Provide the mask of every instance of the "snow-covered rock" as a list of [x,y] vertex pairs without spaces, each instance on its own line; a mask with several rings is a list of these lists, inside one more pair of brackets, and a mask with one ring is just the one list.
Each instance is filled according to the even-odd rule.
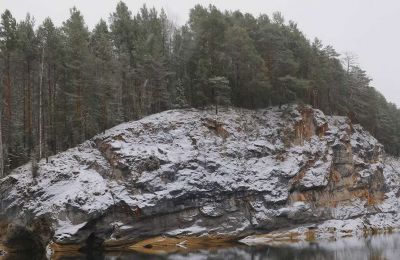
[[40,161],[38,177],[32,178],[30,164],[22,166],[0,181],[0,227],[6,227],[0,238],[5,244],[15,241],[33,241],[44,248],[46,244],[87,246],[118,246],[161,235],[180,236],[241,237],[258,232],[265,232],[298,225],[304,226],[323,222],[316,228],[322,232],[336,226],[338,233],[350,229],[356,231],[364,227],[373,228],[396,226],[400,178],[399,171],[400,162],[394,158],[384,159],[383,148],[376,139],[345,117],[329,117],[309,107],[285,106],[281,109],[273,108],[262,110],[228,109],[216,115],[209,111],[192,109],[167,111],[117,126],[72,149]]

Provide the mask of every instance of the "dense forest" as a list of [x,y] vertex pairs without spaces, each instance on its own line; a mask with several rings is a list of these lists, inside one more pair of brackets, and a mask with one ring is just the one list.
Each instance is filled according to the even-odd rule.
[[0,175],[5,175],[12,169],[32,159],[43,158],[73,146],[121,122],[138,119],[146,115],[173,108],[220,106],[229,105],[254,109],[294,102],[313,105],[328,114],[349,116],[354,122],[359,122],[385,145],[387,152],[396,155],[400,154],[400,112],[394,104],[388,103],[382,95],[370,85],[370,78],[358,65],[353,55],[340,55],[330,46],[324,46],[318,38],[310,42],[292,21],[287,22],[278,11],[270,17],[266,15],[255,17],[247,13],[222,11],[213,6],[205,7],[198,5],[191,10],[189,20],[184,26],[178,27],[169,20],[165,12],[144,6],[135,14],[121,1],[107,21],[101,19],[93,30],[89,30],[80,11],[75,8],[70,9],[70,18],[57,28],[49,17],[41,25],[35,25],[33,17],[28,14],[24,21],[17,21],[7,9],[1,16],[0,33],[0,159]]

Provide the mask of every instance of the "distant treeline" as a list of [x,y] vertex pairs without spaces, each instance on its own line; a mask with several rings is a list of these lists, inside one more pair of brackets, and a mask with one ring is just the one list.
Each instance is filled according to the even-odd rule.
[[49,17],[39,26],[34,26],[34,19],[27,15],[25,20],[18,22],[7,9],[1,16],[0,33],[0,94],[1,98],[0,113],[0,175],[32,158],[45,157],[71,147],[116,124],[168,109],[188,107],[205,107],[209,105],[230,105],[249,108],[260,108],[294,102],[310,104],[328,114],[347,115],[355,122],[359,122],[381,141],[389,153],[398,155],[400,151],[400,113],[394,104],[388,103],[383,96],[370,85],[370,79],[358,65],[352,55],[340,55],[330,46],[324,46],[317,38],[312,42],[306,38],[293,21],[286,22],[280,13],[255,17],[248,13],[234,12],[222,12],[213,6],[205,7],[198,5],[191,10],[189,21],[182,27],[175,26],[168,18],[165,12],[144,6],[133,15],[125,3],[120,2],[107,21],[101,20],[90,32],[79,10],[71,8],[70,18],[57,28]]

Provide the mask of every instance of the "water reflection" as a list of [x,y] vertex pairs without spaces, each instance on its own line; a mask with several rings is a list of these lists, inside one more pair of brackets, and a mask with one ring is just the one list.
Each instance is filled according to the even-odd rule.
[[[250,247],[241,245],[236,247],[207,250],[199,250],[194,252],[180,253],[159,256],[155,255],[149,255],[131,252],[110,252],[104,253],[100,252],[96,252],[86,255],[80,255],[58,256],[56,260],[126,260],[130,259],[145,260],[167,259],[179,260],[183,259],[200,260],[228,260],[232,259],[243,260],[259,260],[263,259],[274,260],[288,259],[305,260],[318,260],[322,259],[331,260],[345,259],[358,260],[382,260],[380,259],[396,260],[400,259],[400,234],[389,234],[369,237],[361,239],[357,238],[346,238],[335,241],[325,241],[317,243],[300,243],[283,246],[254,246]],[[9,255],[3,260],[41,260],[46,258],[29,255],[17,254],[19,255]]]

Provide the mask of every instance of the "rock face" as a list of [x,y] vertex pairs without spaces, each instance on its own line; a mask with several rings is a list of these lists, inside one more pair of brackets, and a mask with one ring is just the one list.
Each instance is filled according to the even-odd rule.
[[48,243],[53,243],[53,248],[68,246],[75,248],[118,247],[135,243],[150,237],[163,235],[177,237],[196,237],[205,236],[232,239],[242,238],[249,235],[299,226],[336,233],[348,230],[395,228],[398,224],[398,202],[400,178],[398,171],[400,162],[393,158],[385,158],[382,145],[358,125],[353,125],[346,117],[329,117],[309,107],[287,106],[281,109],[275,108],[257,111],[230,109],[215,116],[211,112],[195,110],[178,110],[168,111],[117,126],[74,148],[41,161],[39,165],[38,177],[32,178],[30,164],[14,170],[12,174],[0,181],[0,216],[1,242],[6,245],[21,248],[31,246],[44,248]]

